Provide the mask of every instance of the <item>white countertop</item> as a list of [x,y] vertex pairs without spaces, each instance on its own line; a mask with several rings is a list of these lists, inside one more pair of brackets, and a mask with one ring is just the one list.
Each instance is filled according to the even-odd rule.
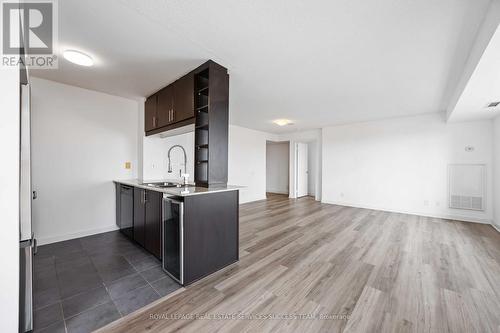
[[170,182],[176,183],[177,181],[166,180],[144,181],[137,179],[131,179],[127,180],[114,180],[114,182],[135,187],[151,190],[164,193],[169,195],[182,197],[187,196],[205,194],[228,191],[234,191],[240,189],[244,187],[231,185],[223,186],[216,186],[207,188],[203,187],[190,186],[186,187],[174,187],[162,188],[153,186],[145,185],[145,183]]

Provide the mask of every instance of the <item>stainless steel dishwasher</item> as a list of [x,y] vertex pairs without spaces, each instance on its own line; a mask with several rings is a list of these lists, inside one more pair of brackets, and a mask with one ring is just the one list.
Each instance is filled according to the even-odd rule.
[[119,207],[117,207],[118,212],[117,219],[117,223],[119,227],[121,232],[132,241],[134,237],[133,232],[133,219],[134,197],[134,187],[120,184],[117,184],[117,191],[119,191]]
[[165,194],[163,198],[162,217],[163,222],[162,243],[162,264],[163,270],[175,280],[182,285],[184,284],[184,241],[183,237],[184,231],[184,203],[174,197],[170,197]]

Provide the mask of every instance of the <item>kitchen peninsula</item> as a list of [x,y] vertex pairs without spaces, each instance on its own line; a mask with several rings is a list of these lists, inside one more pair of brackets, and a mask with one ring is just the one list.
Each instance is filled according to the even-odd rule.
[[184,187],[167,187],[155,186],[155,183],[143,183],[138,180],[115,181],[117,197],[117,222],[123,234],[143,247],[162,261],[163,270],[182,285],[187,285],[237,261],[239,257],[239,223],[238,212],[239,196],[238,188],[233,186],[223,186],[206,188],[193,186]]

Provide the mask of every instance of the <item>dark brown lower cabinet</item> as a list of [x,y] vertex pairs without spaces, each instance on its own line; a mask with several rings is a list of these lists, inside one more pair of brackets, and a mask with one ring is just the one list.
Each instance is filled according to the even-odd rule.
[[145,194],[145,190],[140,188],[134,188],[134,202],[133,225],[133,237],[135,241],[139,244],[144,247],[145,245],[145,200],[144,202]]
[[[183,236],[183,250],[179,248],[180,241],[176,242],[178,261],[183,253],[184,280],[183,284],[188,285],[221,269],[239,260],[239,190],[218,192],[174,198],[177,202],[182,202],[184,209],[179,209],[177,214],[178,228],[164,228],[162,212],[163,208],[163,193],[134,187],[133,192],[133,240],[161,261],[163,252],[162,245],[162,232],[168,232],[170,237],[165,237],[166,242],[177,237]],[[117,221],[123,217],[123,204],[131,205],[130,192],[126,201],[120,195],[122,185],[117,187]],[[169,244],[165,243],[166,249],[172,246],[172,240]],[[170,258],[166,254],[164,258]],[[183,215],[178,214],[183,211]]]
[[162,201],[163,195],[159,192],[146,190],[145,218],[145,243],[144,247],[159,259],[161,259],[161,253],[162,255],[161,246],[161,230],[162,215],[161,217]]
[[184,197],[184,285],[190,284],[239,260],[239,190],[190,196]]
[[133,230],[134,240],[159,259],[161,259],[161,211],[162,193],[138,188],[134,188],[134,197]]

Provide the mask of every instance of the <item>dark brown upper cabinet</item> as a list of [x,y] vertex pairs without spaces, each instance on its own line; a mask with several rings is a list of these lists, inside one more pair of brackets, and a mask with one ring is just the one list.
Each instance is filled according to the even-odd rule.
[[194,73],[189,73],[146,99],[145,108],[145,129],[146,135],[150,135],[162,132],[194,123],[195,119],[194,102]]
[[173,83],[173,99],[174,121],[179,122],[191,118],[195,117],[194,110],[194,76],[191,72]]
[[158,115],[158,126],[155,128],[160,128],[171,124],[175,122],[173,113],[174,103],[174,99],[173,88],[171,84],[158,92],[158,105],[157,109]]
[[153,130],[157,128],[158,121],[157,110],[157,94],[154,94],[146,99],[145,104],[145,131],[147,132]]

